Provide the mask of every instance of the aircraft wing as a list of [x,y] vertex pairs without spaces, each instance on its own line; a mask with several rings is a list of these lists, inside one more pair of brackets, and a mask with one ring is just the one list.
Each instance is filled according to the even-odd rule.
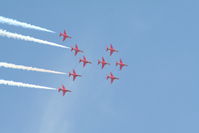
[[62,91],[66,90],[65,86],[63,84],[62,89]]
[[66,36],[63,36],[63,42],[66,38]]
[[114,51],[110,50],[110,56],[114,53],[112,52]]
[[120,59],[120,63],[123,63],[122,59]]
[[83,66],[84,68],[86,64],[86,63],[84,61]]
[[77,55],[78,51],[75,51],[75,57]]
[[76,78],[76,76],[73,76],[73,82]]
[[63,97],[65,95],[66,91],[63,91]]
[[111,83],[113,83],[114,79],[112,77],[111,79]]
[[73,73],[76,74],[75,70],[73,70]]
[[105,64],[103,62],[102,65],[102,70],[104,68]]
[[120,66],[120,70],[121,70],[123,66],[121,64]]

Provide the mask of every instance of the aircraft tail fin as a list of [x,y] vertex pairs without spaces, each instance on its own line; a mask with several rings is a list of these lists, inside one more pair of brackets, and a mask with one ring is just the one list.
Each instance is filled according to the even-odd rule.
[[62,33],[60,33],[59,36],[62,36]]

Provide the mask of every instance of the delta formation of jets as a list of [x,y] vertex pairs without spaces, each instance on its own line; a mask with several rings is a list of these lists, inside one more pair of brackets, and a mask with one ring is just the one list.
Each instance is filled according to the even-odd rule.
[[[102,56],[101,60],[99,59],[98,58],[98,63],[96,64],[100,65],[101,63],[101,69],[103,69],[106,65],[110,65],[110,63],[106,61],[104,57]],[[78,74],[73,68],[72,72],[67,73],[70,74],[67,76],[72,77],[73,81],[75,81],[77,77],[81,77],[83,75]],[[118,50],[114,48],[112,44],[110,44],[110,47],[106,47],[106,51],[109,52],[109,55],[112,56],[114,52],[119,52]],[[119,78],[115,76],[114,76],[112,72],[110,72],[110,74],[106,76],[107,81],[108,80],[110,79],[110,80],[111,85],[114,81],[115,80],[119,80]],[[73,52],[74,50],[74,55],[75,57],[78,53],[82,53],[84,52],[80,49],[79,48],[77,44],[76,43],[75,47],[71,47],[71,51]],[[88,60],[84,55],[83,58],[79,60],[79,63],[83,63],[83,69],[86,65],[87,64],[92,64],[92,62]],[[61,88],[58,88],[58,92],[62,92],[63,96],[68,92],[72,92],[72,91],[67,89],[63,84]],[[73,37],[70,37],[67,33],[65,29],[64,32],[59,34],[60,37],[63,37],[62,41],[65,41],[66,39],[70,39]],[[119,66],[119,68],[121,71],[123,67],[128,66],[127,64],[123,63],[122,59],[118,60],[120,61],[116,61],[116,66]]]

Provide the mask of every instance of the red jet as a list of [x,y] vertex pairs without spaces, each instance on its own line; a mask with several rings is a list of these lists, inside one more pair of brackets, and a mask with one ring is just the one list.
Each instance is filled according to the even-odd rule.
[[110,65],[110,63],[106,62],[104,58],[105,57],[102,57],[102,61],[98,60],[98,65],[101,64],[102,64],[102,69],[103,69],[105,65]]
[[73,51],[74,49],[75,53],[74,55],[76,56],[78,53],[78,52],[82,52],[83,54],[83,51],[79,49],[77,43],[74,48],[72,47],[71,46],[71,51]]
[[67,39],[68,38],[72,39],[71,38],[73,37],[68,36],[65,30],[64,29],[64,33],[59,32],[61,33],[59,35],[60,37],[63,36],[63,41]]
[[124,66],[128,66],[128,65],[123,63],[122,59],[121,58],[119,62],[116,62],[116,66],[120,65],[120,69],[121,71]]
[[58,92],[62,91],[63,92],[63,96],[64,96],[66,92],[73,92],[71,90],[67,90],[63,84],[62,87],[63,88],[58,88]]
[[81,77],[81,75],[77,74],[73,68],[73,73],[70,73],[69,71],[69,77],[72,76],[73,76],[73,82],[76,78],[77,77]]
[[110,57],[114,52],[118,52],[118,50],[114,49],[112,45],[113,44],[110,44],[110,48],[108,48],[107,46],[106,51],[110,51]]
[[91,64],[91,62],[87,60],[85,56],[83,56],[83,59],[80,59],[79,62],[83,62],[83,66],[84,68],[87,63]]
[[111,71],[109,76],[108,74],[106,78],[108,81],[109,77],[111,80],[111,85],[115,79],[119,80],[119,78],[115,77],[112,73]]

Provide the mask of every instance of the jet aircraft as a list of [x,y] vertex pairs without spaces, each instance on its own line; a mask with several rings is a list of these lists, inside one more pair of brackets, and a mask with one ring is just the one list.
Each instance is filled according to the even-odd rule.
[[72,39],[71,38],[73,37],[68,36],[68,35],[64,29],[64,33],[59,32],[61,33],[59,35],[60,37],[63,36],[63,40],[61,41],[64,41],[68,38]]
[[118,52],[118,50],[114,49],[112,45],[113,44],[110,44],[110,48],[108,48],[107,46],[106,51],[110,51],[110,57],[114,52]]
[[108,74],[106,78],[108,81],[109,77],[111,80],[111,85],[115,79],[119,80],[119,78],[115,77],[112,73],[111,71],[109,76]]
[[124,66],[128,66],[128,65],[123,63],[122,59],[121,58],[119,62],[116,62],[116,66],[120,65],[120,69],[121,71]]
[[83,62],[83,66],[84,68],[87,63],[90,64],[91,64],[91,62],[87,60],[85,56],[83,56],[83,59],[80,59],[79,62]]
[[74,51],[76,52],[74,54],[75,56],[79,53],[77,52],[82,52],[83,54],[83,51],[79,49],[77,44],[76,43],[75,47],[71,47],[71,51],[75,50]]
[[81,75],[77,74],[73,68],[73,72],[71,72],[73,73],[69,72],[69,77],[72,76],[73,76],[73,82],[76,78],[77,77],[81,77]]
[[64,96],[66,92],[73,92],[70,90],[66,89],[64,85],[63,84],[61,88],[58,88],[58,92],[62,91],[63,92],[63,96]]
[[110,65],[110,63],[106,62],[104,58],[105,57],[102,57],[102,61],[98,60],[98,65],[101,64],[102,64],[102,67],[101,68],[103,69],[105,65]]

